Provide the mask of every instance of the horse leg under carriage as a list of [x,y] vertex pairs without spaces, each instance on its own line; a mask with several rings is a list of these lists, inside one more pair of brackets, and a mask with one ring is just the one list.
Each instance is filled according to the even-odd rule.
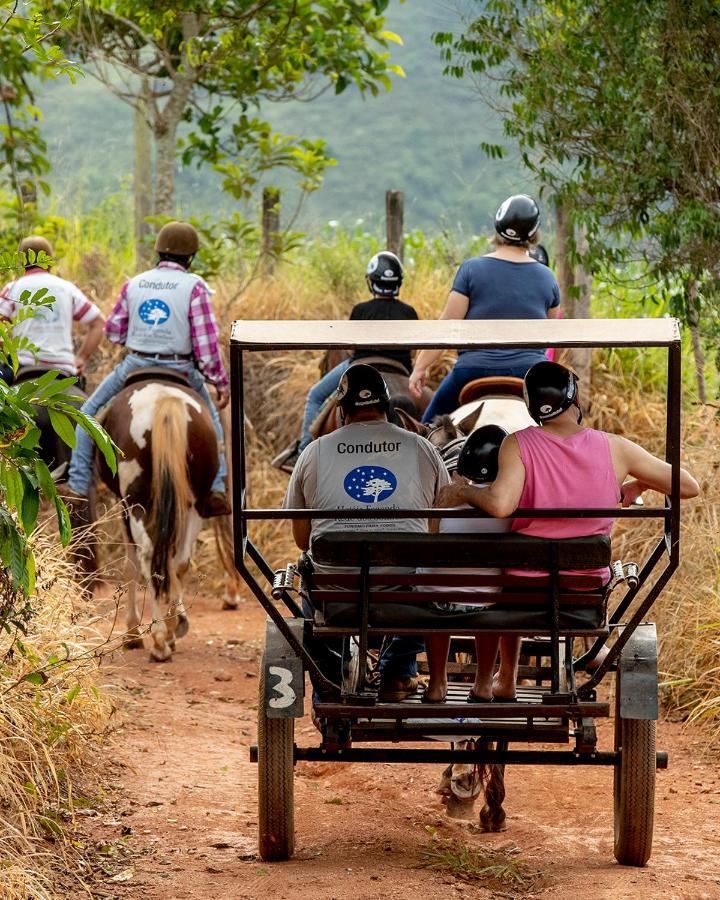
[[143,613],[137,602],[136,582],[138,573],[149,588],[152,602],[151,659],[163,662],[171,657],[177,639],[188,631],[188,619],[183,605],[182,582],[189,565],[219,460],[217,440],[210,415],[199,394],[190,388],[182,374],[166,369],[139,370],[130,377],[105,414],[102,424],[124,455],[114,476],[100,459],[100,474],[105,483],[121,499],[128,536],[128,568],[127,647],[143,646],[139,631]]

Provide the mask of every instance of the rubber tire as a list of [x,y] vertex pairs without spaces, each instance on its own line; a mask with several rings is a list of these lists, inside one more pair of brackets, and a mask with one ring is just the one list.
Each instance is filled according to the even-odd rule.
[[656,773],[656,721],[623,719],[616,715],[616,749],[622,749],[622,762],[614,768],[614,857],[622,865],[643,867],[651,857],[653,834]]
[[261,859],[268,862],[286,860],[292,857],[294,850],[294,770],[293,759],[294,737],[294,718],[268,718],[266,714],[265,681],[265,664],[263,659],[260,669],[258,713],[258,846]]

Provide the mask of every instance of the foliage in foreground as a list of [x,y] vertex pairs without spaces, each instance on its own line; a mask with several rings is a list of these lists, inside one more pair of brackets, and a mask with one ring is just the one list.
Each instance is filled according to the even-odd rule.
[[78,808],[88,804],[87,795],[99,791],[100,774],[93,769],[100,743],[109,725],[113,709],[110,697],[96,687],[97,667],[96,649],[103,640],[94,628],[95,617],[90,605],[81,599],[72,568],[57,547],[55,536],[43,532],[38,538],[38,575],[33,603],[36,613],[23,635],[0,632],[0,848],[3,862],[0,871],[0,893],[5,900],[50,900],[57,897],[89,896],[88,883],[92,872],[83,846],[65,836]]

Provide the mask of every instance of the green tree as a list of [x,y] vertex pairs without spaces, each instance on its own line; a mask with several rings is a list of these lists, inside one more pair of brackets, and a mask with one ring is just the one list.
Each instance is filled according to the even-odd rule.
[[0,123],[0,188],[8,189],[12,198],[6,211],[10,223],[8,239],[13,243],[29,227],[38,190],[48,193],[49,187],[44,178],[50,168],[46,156],[46,146],[39,129],[40,111],[35,102],[32,83],[65,74],[72,78],[78,70],[75,65],[66,60],[54,39],[60,24],[59,20],[48,22],[33,15],[19,14],[18,3],[0,0],[0,102],[3,108]]
[[261,102],[312,98],[329,87],[339,94],[351,85],[372,93],[389,84],[390,73],[400,71],[390,63],[385,47],[397,37],[384,29],[383,12],[389,0],[307,0],[266,0],[260,3],[237,0],[186,0],[182,4],[141,0],[88,0],[78,6],[71,25],[66,31],[69,45],[79,54],[91,72],[144,117],[153,136],[155,148],[155,181],[153,210],[156,215],[174,214],[174,177],[180,124],[189,123],[190,133],[182,145],[184,163],[209,163],[223,174],[226,191],[239,198],[246,197],[262,172],[282,166],[297,173],[304,191],[315,189],[328,161],[323,142],[278,135],[256,113]]
[[[641,258],[672,295],[676,309],[692,327],[703,313],[706,331],[713,331],[720,257],[720,211],[718,188],[720,154],[720,8],[714,0],[652,0],[638,5],[617,0],[478,0],[460,35],[441,33],[434,36],[447,62],[447,75],[472,78],[491,104],[502,113],[506,137],[519,145],[524,163],[587,234],[586,260],[592,266]],[[487,145],[488,154],[503,155],[502,146]]]

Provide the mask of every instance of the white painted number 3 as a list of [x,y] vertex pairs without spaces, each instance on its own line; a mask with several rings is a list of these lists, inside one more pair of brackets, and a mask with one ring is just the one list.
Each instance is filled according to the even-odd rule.
[[270,707],[277,709],[287,708],[293,704],[296,698],[296,694],[294,690],[291,686],[292,674],[291,670],[283,667],[275,666],[269,666],[269,675],[277,677],[278,681],[272,686],[272,690],[280,696],[271,698],[269,702]]

